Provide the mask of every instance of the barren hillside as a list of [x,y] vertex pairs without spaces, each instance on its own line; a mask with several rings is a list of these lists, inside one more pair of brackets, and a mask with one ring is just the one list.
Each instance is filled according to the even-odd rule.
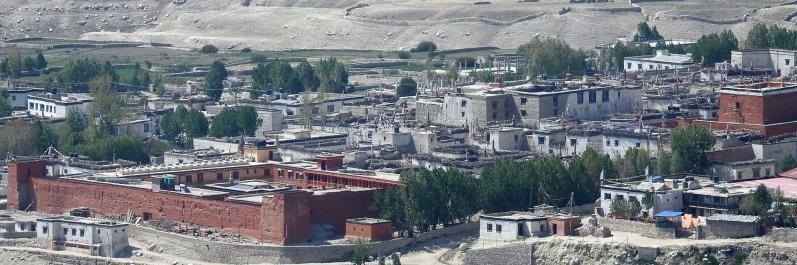
[[103,0],[2,0],[0,4],[0,37],[7,39],[30,37],[59,37],[122,41],[160,42],[182,47],[197,47],[209,43],[231,49],[247,47],[272,50],[307,49],[360,49],[389,50],[406,49],[423,40],[432,40],[444,49],[492,46],[512,49],[535,35],[559,37],[578,47],[587,47],[632,36],[637,23],[646,20],[657,27],[667,38],[694,39],[703,34],[728,29],[743,34],[755,23],[764,22],[794,27],[794,19],[785,21],[797,11],[797,5],[781,0],[706,0],[656,1],[631,4],[626,1],[602,3],[571,3],[567,0],[540,0],[536,2],[512,0],[475,1],[469,0]]

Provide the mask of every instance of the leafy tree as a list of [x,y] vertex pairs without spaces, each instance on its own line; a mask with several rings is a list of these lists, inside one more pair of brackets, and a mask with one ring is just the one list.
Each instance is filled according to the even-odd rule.
[[472,71],[469,73],[469,77],[473,79],[473,80],[477,82],[488,83],[495,82],[496,78],[495,74],[490,71]]
[[74,146],[81,144],[85,142],[82,132],[88,127],[87,118],[84,114],[74,109],[70,109],[67,113],[66,121],[59,126],[56,131],[58,142],[58,148],[64,152],[70,152]]
[[645,191],[641,202],[642,203],[641,206],[642,206],[644,211],[648,211],[649,210],[653,207],[655,202],[654,197],[654,195],[652,191]]
[[423,41],[419,43],[415,47],[411,49],[411,52],[422,52],[433,53],[438,50],[437,49],[437,45],[433,42],[429,41]]
[[11,121],[0,128],[0,154],[27,155],[38,155],[37,147],[31,124],[25,121],[19,120]]
[[380,190],[375,192],[374,199],[374,203],[371,209],[379,213],[379,218],[391,221],[394,226],[396,231],[405,231],[407,236],[412,236],[413,229],[406,221],[405,205],[406,199],[406,191],[403,187],[401,188]]
[[630,210],[629,209],[629,205],[627,201],[626,200],[617,198],[618,199],[613,199],[610,205],[610,209],[612,214],[614,217],[624,219],[629,217]]
[[112,135],[116,123],[121,120],[123,114],[122,110],[123,104],[113,87],[111,77],[106,75],[98,77],[91,81],[90,86],[91,93],[94,98],[93,102],[89,107],[89,116],[93,122],[92,127],[96,127],[92,136],[95,138],[101,138]]
[[396,96],[398,97],[415,96],[417,93],[417,84],[415,80],[409,77],[405,77],[400,80],[400,81],[396,88]]
[[642,207],[639,201],[635,200],[630,200],[630,203],[628,203],[628,217],[631,218],[635,218],[639,216],[642,210]]
[[745,40],[744,45],[746,48],[761,49],[769,48],[769,31],[766,25],[762,23],[756,23],[748,32],[747,37]]
[[47,59],[44,58],[44,54],[40,51],[37,51],[36,54],[36,69],[41,70],[47,68]]
[[406,51],[397,51],[396,53],[398,58],[401,59],[410,59],[411,57],[411,53]]
[[672,158],[670,164],[670,170],[671,174],[674,174],[685,173],[686,171],[682,157],[678,152],[672,154]]
[[730,52],[738,49],[738,40],[729,29],[718,34],[714,33],[707,35],[703,35],[692,47],[692,58],[695,63],[700,63],[704,66],[711,66],[716,63],[730,60]]
[[202,137],[207,135],[208,131],[208,122],[202,113],[196,110],[189,110],[182,106],[178,106],[175,110],[167,112],[161,121],[161,129],[165,137],[171,141],[176,140],[180,140],[185,141],[189,138]]
[[31,57],[25,57],[23,61],[23,70],[26,71],[32,71],[36,69],[37,69],[37,65],[35,59]]
[[784,156],[784,158],[778,164],[778,172],[783,172],[794,168],[797,167],[797,162],[793,156],[789,153]]
[[742,200],[740,207],[740,211],[744,214],[761,216],[763,217],[767,215],[767,212],[771,207],[773,200],[766,186],[762,184],[756,188],[755,193],[745,196]]
[[575,74],[581,74],[585,68],[587,55],[585,51],[571,48],[567,43],[560,39],[549,38],[545,37],[535,37],[528,43],[521,45],[518,49],[518,53],[525,59],[526,63],[525,73],[530,76],[536,76],[542,74],[552,76],[562,75],[569,72]]
[[354,251],[352,258],[352,263],[356,265],[362,265],[368,262],[369,256],[370,247],[369,242],[362,238],[357,238],[355,242]]
[[13,111],[13,107],[11,105],[8,101],[7,97],[7,92],[3,89],[1,90],[0,91],[0,102],[0,117],[6,117],[11,116]]
[[671,170],[671,161],[669,156],[667,152],[663,150],[660,150],[658,154],[657,161],[656,170],[657,168],[657,174],[663,176],[670,175],[671,173],[670,168]]
[[202,53],[211,54],[220,52],[219,51],[219,49],[215,46],[210,44],[206,44],[200,48],[199,52]]
[[400,258],[398,254],[396,253],[394,253],[391,255],[392,265],[401,265]]
[[254,136],[256,129],[260,126],[255,109],[249,106],[239,107],[226,108],[214,118],[208,134],[213,137],[234,137],[243,135],[248,136]]
[[219,100],[223,92],[224,87],[222,82],[227,79],[228,73],[223,63],[217,60],[212,63],[209,71],[205,79],[204,89],[204,93],[209,97],[215,100]]
[[[671,136],[671,144],[673,152],[673,164],[675,164],[675,154],[682,160],[681,162],[684,170],[695,173],[702,173],[709,164],[704,153],[712,148],[716,141],[712,133],[704,127],[696,125],[678,126],[673,130]],[[673,173],[680,173],[680,172],[673,170]]]
[[2,76],[10,77],[11,75],[10,62],[9,58],[4,58],[0,63],[0,74],[4,75]]
[[9,50],[7,58],[8,58],[9,62],[9,76],[12,78],[19,78],[23,69],[23,63],[21,55],[19,50],[15,48],[10,50]]
[[651,29],[647,22],[643,21],[644,22],[639,23],[637,27],[637,32],[634,36],[634,42],[645,42],[650,41],[663,40],[664,38],[660,35],[655,26]]
[[34,138],[34,142],[36,146],[36,150],[38,153],[42,153],[46,151],[51,146],[55,147],[58,143],[58,137],[53,127],[41,121],[35,121],[32,125],[32,131]]
[[345,87],[348,83],[349,75],[344,64],[343,64],[333,57],[328,59],[321,59],[316,69],[316,74],[319,80],[320,86],[325,89],[325,91],[336,93],[340,93],[344,92]]
[[297,74],[300,81],[305,90],[309,88],[310,90],[315,91],[320,87],[320,81],[313,68],[305,59],[297,67],[294,72]]
[[75,150],[81,154],[91,157],[94,160],[100,160],[111,161],[115,159],[123,159],[143,163],[149,163],[149,156],[145,148],[145,145],[136,139],[128,136],[124,136],[122,137],[104,138],[85,144],[75,147]]

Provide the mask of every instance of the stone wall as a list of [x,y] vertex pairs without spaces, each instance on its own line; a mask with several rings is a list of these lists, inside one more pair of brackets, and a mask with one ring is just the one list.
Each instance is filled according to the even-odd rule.
[[[129,236],[134,239],[150,246],[154,245],[154,249],[170,255],[186,257],[205,262],[234,264],[269,263],[320,263],[348,261],[353,253],[354,244],[334,245],[288,246],[237,244],[209,241],[172,233],[163,232],[148,228],[130,225]],[[371,248],[371,255],[390,253],[414,244],[420,243],[451,235],[474,231],[478,230],[478,223],[474,222],[450,227],[421,234],[414,238],[404,238],[372,243]]]
[[598,217],[598,224],[609,228],[612,232],[617,231],[640,234],[640,235],[651,238],[675,238],[675,229],[660,228],[651,223],[646,223],[620,219],[615,219],[602,217]]
[[760,235],[761,227],[760,223],[748,223],[724,221],[712,220],[706,220],[707,224],[707,238],[741,238],[754,237]]
[[771,240],[781,242],[797,242],[797,228],[784,228],[776,227],[772,229],[770,236],[769,236]]

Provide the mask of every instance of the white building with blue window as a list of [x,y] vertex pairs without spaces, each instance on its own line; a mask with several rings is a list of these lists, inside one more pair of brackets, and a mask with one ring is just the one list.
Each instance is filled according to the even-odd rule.
[[70,111],[75,111],[83,113],[87,113],[89,106],[94,98],[87,94],[69,94],[59,95],[47,94],[45,95],[31,95],[27,96],[27,109],[30,115],[49,118],[61,119],[66,118]]

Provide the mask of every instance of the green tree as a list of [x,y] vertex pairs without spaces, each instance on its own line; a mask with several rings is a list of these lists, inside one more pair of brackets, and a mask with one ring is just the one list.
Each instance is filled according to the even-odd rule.
[[525,59],[526,63],[525,73],[530,76],[536,76],[542,74],[553,76],[562,75],[566,73],[581,74],[585,68],[587,55],[585,51],[571,48],[567,43],[560,39],[549,38],[545,37],[534,37],[530,42],[522,45],[518,49],[518,53]]
[[641,202],[642,210],[647,211],[648,211],[653,207],[655,203],[654,194],[652,191],[645,191]]
[[37,51],[36,54],[36,69],[41,70],[47,68],[47,59],[44,58],[44,53],[40,52],[42,51]]
[[348,82],[349,75],[344,64],[336,60],[336,58],[332,57],[328,59],[321,59],[316,68],[316,74],[319,80],[320,86],[318,87],[323,87],[326,91],[334,93],[343,93]]
[[769,30],[765,24],[761,23],[757,23],[752,27],[748,33],[744,43],[744,47],[752,49],[765,49],[770,47],[769,42],[770,42],[769,35]]
[[670,170],[671,174],[674,174],[685,173],[686,171],[684,164],[684,162],[682,156],[678,153],[676,152],[672,154],[672,158],[670,164]]
[[629,205],[627,201],[623,199],[619,198],[614,198],[616,199],[613,199],[610,205],[610,209],[612,214],[615,218],[619,218],[624,219],[630,217],[629,214]]
[[655,26],[651,29],[647,22],[643,22],[639,23],[637,27],[637,32],[634,36],[634,42],[644,42],[660,40],[664,39],[659,33]]
[[234,137],[243,135],[248,136],[255,136],[255,132],[260,123],[257,118],[257,113],[253,107],[247,106],[239,107],[226,108],[217,115],[214,118],[208,134],[213,137]]
[[22,58],[19,50],[15,48],[10,50],[9,50],[7,58],[8,58],[9,62],[9,74],[11,78],[19,78],[24,67]]
[[120,98],[117,94],[113,86],[112,81],[110,76],[105,75],[98,77],[91,81],[90,86],[91,93],[94,99],[92,103],[89,107],[89,116],[94,123],[89,127],[96,127],[91,138],[103,138],[112,135],[116,123],[121,120],[123,113],[123,104]]
[[201,53],[211,54],[218,53],[219,51],[219,50],[216,46],[209,44],[205,44],[207,45],[202,46],[199,51]]
[[783,172],[794,168],[797,167],[797,162],[793,156],[789,153],[784,156],[784,157],[778,164],[778,173]]
[[692,46],[692,58],[695,63],[700,63],[704,66],[712,66],[716,63],[730,60],[730,52],[738,49],[738,41],[730,30],[727,30],[720,33],[713,33],[708,35],[704,35],[698,39],[697,43]]
[[648,173],[652,173],[649,168],[650,164],[650,159],[648,153],[645,149],[638,149],[636,153],[635,162],[636,169],[637,175],[642,175],[646,173],[647,169]]
[[437,51],[437,46],[434,42],[428,41],[423,41],[419,43],[415,47],[411,49],[411,52],[422,52],[433,53]]
[[405,77],[400,80],[400,81],[396,88],[396,96],[398,97],[415,96],[417,93],[417,84],[415,80],[409,77]]
[[220,100],[224,88],[223,81],[227,79],[228,73],[223,63],[217,60],[212,63],[209,71],[205,79],[204,89],[204,93],[209,97],[215,100]]
[[397,51],[396,53],[398,58],[401,59],[410,59],[411,57],[411,53],[406,51]]
[[73,151],[74,146],[81,144],[85,142],[82,132],[88,127],[87,117],[76,109],[70,109],[67,113],[66,121],[60,125],[56,130],[58,145],[58,149],[64,152],[69,152]]
[[[712,148],[716,141],[712,133],[704,127],[696,125],[678,126],[673,130],[671,136],[671,145],[673,152],[673,160],[672,164],[675,164],[676,154],[681,161],[684,171],[696,173],[703,173],[708,166],[708,162],[704,153]],[[673,170],[672,173],[681,173]]]
[[657,165],[656,164],[657,173],[658,175],[663,176],[670,175],[671,173],[670,168],[671,170],[671,161],[669,155],[666,151],[662,150],[658,153],[657,161],[656,159]]
[[296,67],[295,71],[302,85],[305,90],[309,88],[310,90],[315,91],[320,87],[320,81],[313,68],[310,63],[304,60]]
[[631,200],[628,204],[628,217],[631,218],[637,218],[640,214],[642,210],[642,207],[639,201],[635,200]]
[[254,68],[252,72],[252,90],[250,90],[250,99],[256,99],[260,97],[267,89],[269,85],[270,81],[268,70],[266,66],[261,63]]
[[368,241],[362,238],[357,238],[355,242],[354,251],[352,258],[352,263],[356,265],[362,265],[368,262],[369,257],[370,245]]
[[379,254],[378,259],[378,265],[386,265],[386,261],[384,256],[381,254]]
[[53,127],[41,121],[35,121],[32,125],[32,131],[34,138],[34,142],[36,146],[36,150],[38,153],[42,153],[46,151],[50,146],[54,147],[58,145],[58,137]]
[[16,120],[5,124],[3,127],[0,127],[0,154],[27,155],[40,155],[36,148],[35,138],[33,132],[33,128],[29,122],[20,120]]
[[771,206],[773,201],[772,197],[767,188],[767,187],[762,184],[756,188],[755,193],[745,196],[742,200],[740,206],[740,210],[743,214],[754,215],[765,217],[767,215],[767,211],[771,209]]
[[7,97],[7,92],[3,89],[1,90],[0,91],[0,117],[6,117],[11,116],[13,111],[13,107],[11,105],[8,101]]
[[392,265],[401,265],[400,258],[398,254],[396,253],[394,253],[391,255]]
[[25,57],[23,61],[23,70],[26,71],[32,71],[36,69],[37,67],[35,59],[31,57]]
[[208,134],[208,122],[202,113],[197,110],[189,110],[182,106],[178,106],[175,110],[167,112],[162,119],[160,125],[164,136],[171,141],[178,140],[182,142],[187,141],[187,138],[204,137]]

